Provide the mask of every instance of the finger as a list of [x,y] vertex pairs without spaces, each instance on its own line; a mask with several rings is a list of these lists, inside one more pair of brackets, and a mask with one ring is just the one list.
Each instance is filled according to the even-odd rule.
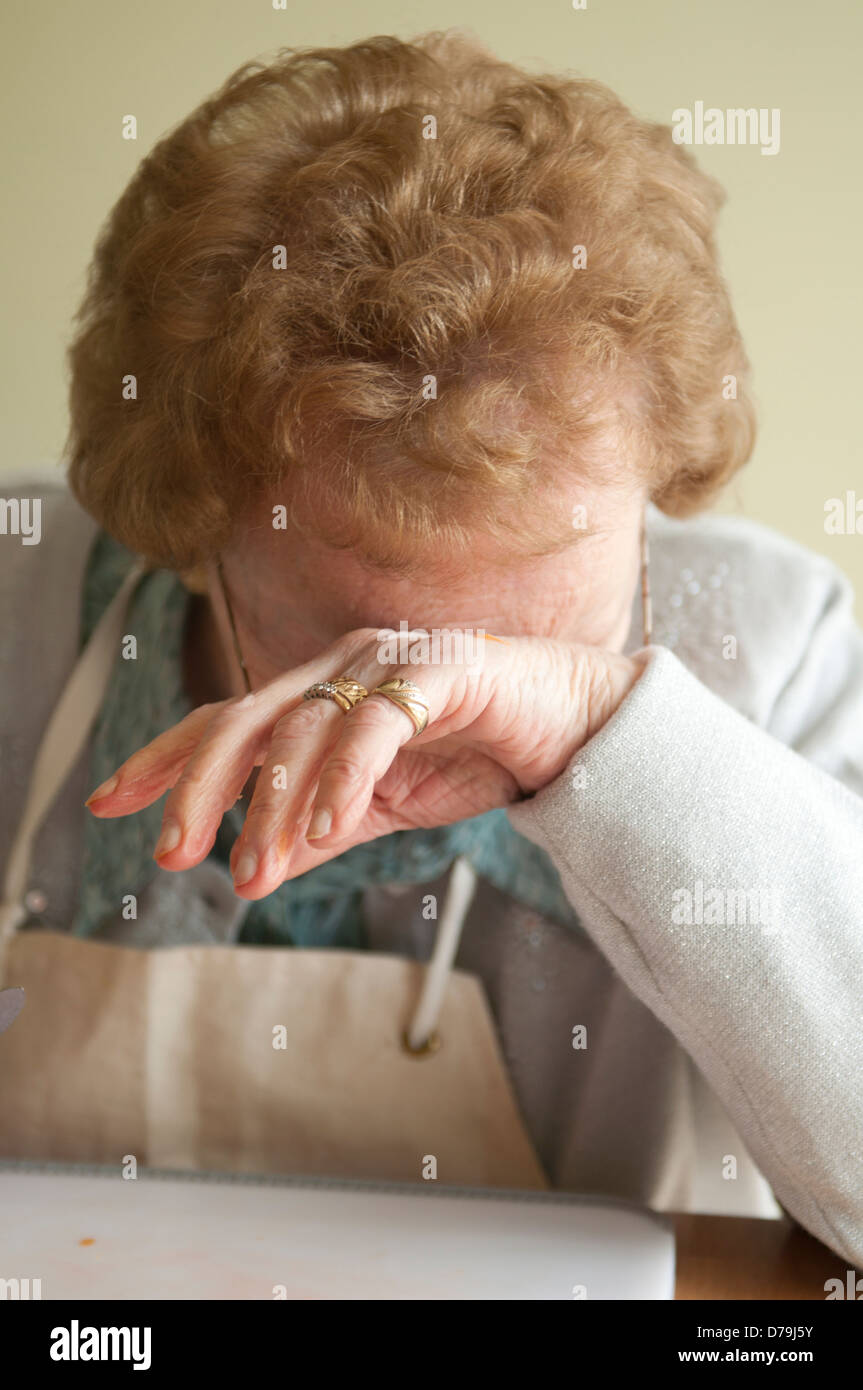
[[340,736],[323,765],[306,838],[318,848],[329,846],[352,835],[367,813],[376,785],[387,773],[400,749],[414,737],[415,727],[409,716],[389,699],[372,694],[353,709],[346,719]]
[[253,768],[263,760],[274,723],[284,709],[298,704],[308,679],[308,664],[279,678],[257,691],[212,707],[213,713],[195,747],[186,747],[184,763],[163,786],[174,786],[164,808],[161,831],[153,854],[160,866],[172,871],[183,870],[202,861],[213,846],[223,814],[237,801]]
[[295,672],[240,700],[226,702],[213,717],[196,749],[188,760],[164,808],[162,830],[154,854],[161,866],[173,870],[180,870],[200,862],[212,848],[223,815],[238,799],[254,767],[265,760],[275,727],[285,706],[292,712],[302,703]]
[[[286,706],[296,703],[307,686],[327,675],[343,640],[326,652],[274,681],[240,701],[223,701],[200,706],[178,723],[131,756],[107,781],[94,790],[85,804],[99,817],[125,816],[150,805],[177,783],[185,765],[194,752],[209,722],[229,704],[253,710],[261,724],[274,723]],[[358,636],[351,634],[355,646]]]
[[185,869],[202,861],[212,849],[223,815],[239,798],[253,769],[265,750],[269,732],[269,715],[254,704],[254,696],[244,700],[227,702],[214,716],[185,765],[165,803],[160,834],[153,855],[160,866],[173,871]]
[[269,894],[284,880],[291,851],[308,817],[322,761],[338,736],[345,714],[334,701],[315,699],[302,704],[282,717],[276,725],[241,833],[231,853],[231,863],[235,887],[240,896],[253,899]]
[[108,780],[95,789],[85,803],[94,815],[105,818],[125,816],[150,805],[177,781],[185,764],[220,706],[216,703],[198,707],[177,724],[157,737],[126,760]]

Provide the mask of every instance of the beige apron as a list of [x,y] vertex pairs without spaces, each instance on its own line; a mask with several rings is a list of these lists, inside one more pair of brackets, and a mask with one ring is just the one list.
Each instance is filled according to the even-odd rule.
[[[128,602],[142,571],[132,571],[82,653],[41,741],[21,822],[7,863],[0,914],[0,985],[25,987],[26,1007],[0,1039],[0,1156],[120,1164],[128,1154],[146,1166],[259,1173],[293,1173],[413,1181],[435,1174],[445,1184],[547,1188],[549,1184],[518,1112],[480,979],[451,968],[475,881],[467,861],[456,860],[429,965],[378,953],[233,945],[199,945],[145,949],[94,941],[35,926],[22,931],[33,841],[46,813],[83,748],[110,677]],[[441,1045],[414,1052],[402,1044],[405,1034],[415,1049],[427,1040]]]

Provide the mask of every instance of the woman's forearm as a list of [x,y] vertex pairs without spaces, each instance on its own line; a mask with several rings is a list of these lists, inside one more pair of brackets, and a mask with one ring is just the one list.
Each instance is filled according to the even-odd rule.
[[586,930],[632,991],[676,1034],[725,1105],[781,1203],[813,1234],[854,1263],[863,1256],[863,800],[730,707],[698,681],[671,652],[656,648],[646,671],[618,712],[553,784],[509,812],[514,826],[549,852]]

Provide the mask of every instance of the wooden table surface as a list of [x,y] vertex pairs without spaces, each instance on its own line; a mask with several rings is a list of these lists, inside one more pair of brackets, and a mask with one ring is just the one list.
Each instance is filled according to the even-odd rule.
[[738,1217],[674,1214],[677,1243],[676,1299],[764,1300],[769,1299],[826,1300],[825,1280],[838,1277],[845,1288],[849,1265],[789,1219],[776,1220]]

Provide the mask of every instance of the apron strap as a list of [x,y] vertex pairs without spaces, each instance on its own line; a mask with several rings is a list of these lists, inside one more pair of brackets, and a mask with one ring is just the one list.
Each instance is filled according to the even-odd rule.
[[407,1051],[421,1053],[434,1049],[437,1045],[435,1030],[443,1000],[449,972],[456,954],[462,930],[476,887],[477,880],[476,873],[469,859],[460,855],[454,862],[437,932],[433,952],[426,970],[423,985],[413,1018],[406,1032],[404,1041]]
[[110,677],[130,598],[139,580],[147,568],[143,562],[136,562],[98,623],[86,647],[79,657],[52,713],[39,745],[31,774],[23,812],[7,860],[0,903],[0,957],[9,940],[28,915],[23,899],[26,892],[34,843],[47,813],[81,753],[99,710]]

